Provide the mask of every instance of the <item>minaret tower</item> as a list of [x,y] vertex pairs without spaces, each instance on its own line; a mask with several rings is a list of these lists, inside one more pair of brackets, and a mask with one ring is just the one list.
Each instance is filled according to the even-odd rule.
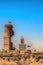
[[11,50],[12,47],[11,38],[14,34],[13,27],[10,21],[8,24],[5,24],[4,29],[4,51],[7,51]]
[[20,50],[25,50],[26,48],[26,44],[24,43],[24,39],[25,38],[21,37],[19,47]]

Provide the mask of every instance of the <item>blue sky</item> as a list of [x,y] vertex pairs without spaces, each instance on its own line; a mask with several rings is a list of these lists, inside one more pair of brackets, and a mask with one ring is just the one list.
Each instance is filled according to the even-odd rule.
[[[4,34],[3,36],[4,30],[4,24],[8,23],[8,21],[12,21],[12,23],[15,28],[14,27],[15,32],[15,36],[14,36],[13,41],[14,45],[16,46],[17,44],[17,48],[19,43],[21,43],[19,41],[22,35],[24,37],[26,41],[24,42],[28,44],[29,44],[29,41],[33,43],[30,43],[34,46],[32,47],[38,50],[38,51],[42,51],[43,49],[43,1],[41,0],[0,0],[0,45],[1,45],[0,49],[4,48],[3,47],[4,39],[3,40]],[[14,40],[15,39],[16,37],[16,40]],[[17,43],[16,41],[17,39]],[[16,44],[15,45],[15,43],[16,43]],[[39,48],[40,48],[40,49],[39,50]]]

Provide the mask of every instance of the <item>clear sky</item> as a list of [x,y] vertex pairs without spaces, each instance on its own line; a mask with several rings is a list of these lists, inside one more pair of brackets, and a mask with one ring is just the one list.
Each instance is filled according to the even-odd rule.
[[[12,23],[15,28],[14,27],[15,33],[15,37],[14,35],[13,41],[14,45],[18,47],[19,42],[20,44],[20,39],[22,35],[25,39],[25,43],[27,44],[31,43],[32,44],[32,48],[35,49],[37,49],[39,51],[43,51],[43,0],[0,0],[0,51],[3,47],[4,40],[3,36],[4,37],[3,33],[4,35],[4,24],[8,23],[8,21],[12,21]],[[15,43],[16,43],[16,44],[15,45]]]

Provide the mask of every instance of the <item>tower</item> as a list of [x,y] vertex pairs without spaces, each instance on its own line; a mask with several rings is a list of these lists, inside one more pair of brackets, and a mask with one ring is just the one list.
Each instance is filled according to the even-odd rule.
[[23,36],[20,40],[19,49],[21,50],[25,50],[26,48],[26,44],[24,43],[24,39]]
[[4,29],[4,50],[7,51],[11,50],[12,46],[11,38],[14,34],[13,27],[11,23],[9,21],[9,24],[5,24]]

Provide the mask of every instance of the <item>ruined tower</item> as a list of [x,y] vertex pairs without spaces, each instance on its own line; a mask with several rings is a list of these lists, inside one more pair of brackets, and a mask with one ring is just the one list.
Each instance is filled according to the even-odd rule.
[[10,22],[7,24],[5,24],[4,29],[4,50],[7,51],[8,51],[12,49],[12,45],[11,38],[14,34],[13,27],[11,23]]

